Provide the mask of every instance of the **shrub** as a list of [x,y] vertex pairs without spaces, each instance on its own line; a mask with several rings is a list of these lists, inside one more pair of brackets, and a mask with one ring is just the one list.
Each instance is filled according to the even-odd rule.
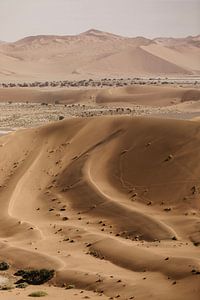
[[33,292],[27,296],[31,297],[43,297],[48,295],[46,292],[42,291],[35,291],[37,292]]
[[52,279],[55,273],[55,271],[53,270],[42,269],[40,270],[28,270],[30,271],[24,270],[20,270],[13,275],[17,276],[21,276],[22,278],[15,283],[17,284],[23,283],[25,282],[32,285],[39,285],[44,283]]
[[0,262],[0,271],[4,271],[9,269],[9,264],[6,262]]
[[16,285],[16,288],[20,288],[23,289],[27,287],[28,287],[28,283],[24,282],[22,283],[20,283]]

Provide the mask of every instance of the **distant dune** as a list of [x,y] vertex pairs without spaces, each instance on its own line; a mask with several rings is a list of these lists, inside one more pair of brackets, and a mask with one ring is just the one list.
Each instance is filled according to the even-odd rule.
[[99,92],[96,97],[96,103],[124,103],[145,105],[152,106],[165,106],[177,104],[183,102],[192,101],[196,101],[200,100],[200,90],[196,89],[192,89],[176,87],[151,86],[150,86],[143,86],[137,85],[133,87],[122,88],[118,89],[107,89]]
[[15,102],[56,103],[70,104],[77,103],[83,103],[112,104],[117,103],[122,105],[125,104],[136,104],[152,106],[165,106],[177,104],[184,102],[200,100],[200,90],[198,89],[190,88],[158,86],[140,85],[135,85],[131,87],[96,89],[88,89],[48,88],[0,88],[0,102]]
[[50,103],[54,103],[55,105],[55,102],[60,103],[69,104],[82,102],[87,101],[89,101],[91,96],[96,93],[96,91],[90,90],[81,90],[75,89],[77,90],[63,89],[48,89],[26,88],[0,88],[0,102],[15,102],[15,103],[19,102]]
[[[200,211],[199,195],[200,191],[199,181],[200,171],[199,161],[200,157],[200,123],[196,122],[120,117],[103,117],[101,118],[77,118],[58,122],[44,127],[18,131],[0,138],[0,159],[1,163],[0,178],[0,234],[1,238],[0,259],[9,261],[12,266],[11,274],[14,270],[30,267],[35,268],[54,268],[57,273],[52,283],[60,287],[67,283],[75,286],[77,292],[84,291],[77,299],[86,295],[88,290],[103,293],[103,297],[116,297],[121,299],[186,300],[190,299],[198,300],[200,296],[199,274],[200,268],[199,248],[200,242],[200,227],[199,223]],[[15,293],[7,292],[5,299],[15,298]],[[56,293],[62,299],[66,299],[62,289]],[[97,292],[92,299],[96,299]]]
[[123,37],[93,29],[76,36],[47,36],[43,35],[39,36],[27,37],[14,43],[0,43],[0,81],[14,81],[55,80],[60,80],[64,78],[72,78],[70,79],[110,76],[171,76],[200,75],[200,36],[188,37],[184,39],[164,38],[160,38],[152,40],[141,37],[131,38]]

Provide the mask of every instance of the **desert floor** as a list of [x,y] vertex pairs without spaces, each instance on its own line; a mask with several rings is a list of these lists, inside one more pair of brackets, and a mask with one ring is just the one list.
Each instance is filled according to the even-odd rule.
[[[56,104],[51,101],[42,105],[37,101],[11,103],[1,100],[0,109],[0,261],[7,261],[10,266],[9,270],[0,272],[0,285],[14,288],[0,291],[0,298],[7,300],[32,299],[28,295],[33,291],[45,291],[49,294],[43,299],[111,299],[200,300],[200,168],[199,164],[200,154],[200,118],[199,89],[188,91],[180,89],[156,87],[152,90],[137,88],[137,94],[131,89],[123,89],[96,91],[92,98],[89,90],[87,101],[82,100],[78,103],[74,100]],[[16,288],[15,283],[18,278],[13,274],[20,269],[42,269],[40,268],[54,269],[56,273],[53,279],[44,285],[36,286],[29,285],[25,290]]]
[[111,87],[97,88],[82,88],[78,87],[74,88],[58,88],[48,87],[49,88],[12,87],[0,88],[0,131],[3,128],[24,128],[42,125],[54,121],[64,118],[78,117],[111,116],[127,115],[131,117],[141,116],[156,117],[167,119],[183,119],[187,120],[196,119],[200,116],[200,88],[198,83],[196,86],[196,81],[188,81],[180,86],[176,81],[174,85],[162,85],[159,80],[152,87],[151,80],[144,85],[136,84],[128,86],[129,80],[123,80],[124,87],[116,87],[116,81],[110,79],[108,81]]

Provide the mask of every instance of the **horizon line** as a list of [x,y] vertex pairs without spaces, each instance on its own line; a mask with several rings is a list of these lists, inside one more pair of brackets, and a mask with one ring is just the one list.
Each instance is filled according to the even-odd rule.
[[81,31],[80,33],[74,34],[41,34],[27,35],[12,41],[0,40],[1,43],[14,43],[27,38],[32,37],[51,37],[49,36],[56,37],[75,37],[84,34],[89,33],[93,31],[99,33],[109,34],[111,35],[129,39],[136,38],[143,38],[147,39],[152,40],[163,38],[174,39],[182,39],[190,37],[196,37],[200,36],[200,32],[199,34],[192,34],[184,36],[178,36],[180,37],[174,36],[165,36],[167,35],[153,37],[153,38],[141,35],[135,36],[128,36],[120,34],[114,33],[115,32],[106,31],[94,28],[91,28],[85,31]]

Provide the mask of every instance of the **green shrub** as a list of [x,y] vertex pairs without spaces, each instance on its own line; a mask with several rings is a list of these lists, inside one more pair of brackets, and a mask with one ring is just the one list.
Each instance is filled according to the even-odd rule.
[[42,291],[35,291],[37,292],[33,292],[27,296],[31,297],[43,297],[48,295],[46,292]]

